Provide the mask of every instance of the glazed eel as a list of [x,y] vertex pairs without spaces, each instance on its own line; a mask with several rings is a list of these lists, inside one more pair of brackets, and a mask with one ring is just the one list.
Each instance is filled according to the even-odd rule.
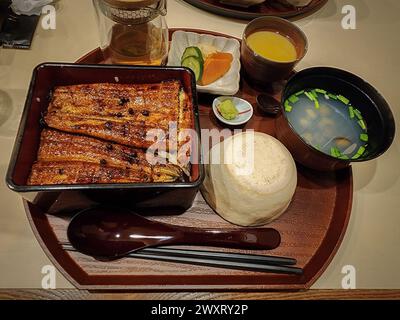
[[186,178],[181,168],[173,164],[151,164],[147,161],[145,150],[121,145],[94,138],[72,134],[50,129],[44,129],[41,134],[41,140],[37,158],[32,168],[28,181],[28,185],[82,184],[103,183],[141,183],[182,181]]
[[[146,149],[154,145],[154,140],[145,138],[151,129],[162,130],[168,135],[170,123],[175,123],[178,130],[192,128],[193,124],[191,98],[182,90],[180,81],[166,81],[153,84],[131,84],[107,83],[78,85],[55,87],[44,121],[48,126],[62,131],[95,137],[133,147]],[[184,137],[178,142],[179,146],[186,141]]]

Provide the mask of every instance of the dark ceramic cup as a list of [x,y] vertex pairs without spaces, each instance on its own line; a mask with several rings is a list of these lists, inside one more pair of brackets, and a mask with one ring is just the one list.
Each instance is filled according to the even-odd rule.
[[[247,79],[253,84],[260,86],[268,85],[268,84],[288,78],[294,68],[305,55],[308,48],[308,44],[306,36],[296,25],[282,18],[267,16],[269,17],[262,17],[252,20],[245,28],[242,40],[241,53],[241,62]],[[289,38],[295,46],[297,54],[297,59],[290,62],[280,62],[267,59],[254,52],[247,44],[247,37],[258,31],[273,31]]]
[[[276,120],[276,130],[277,138],[286,146],[293,156],[296,161],[309,168],[321,171],[331,171],[341,169],[347,167],[353,162],[361,162],[371,160],[378,157],[388,150],[394,140],[395,132],[395,124],[393,116],[389,106],[383,97],[378,93],[376,89],[359,77],[346,71],[334,68],[326,67],[315,67],[300,71],[290,78],[283,92],[282,96],[281,111]],[[320,88],[333,93],[339,93],[347,97],[361,112],[367,124],[369,140],[366,148],[366,152],[359,158],[355,160],[351,160],[337,159],[318,150],[301,138],[287,118],[283,105],[286,99],[297,92],[308,88]]]

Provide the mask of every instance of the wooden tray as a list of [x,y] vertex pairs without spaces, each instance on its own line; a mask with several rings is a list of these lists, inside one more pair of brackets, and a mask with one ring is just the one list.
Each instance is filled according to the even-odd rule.
[[[113,262],[100,262],[90,257],[74,252],[65,252],[58,243],[67,241],[66,230],[71,216],[51,216],[31,204],[25,203],[26,213],[36,237],[49,258],[62,274],[78,288],[85,289],[118,290],[244,290],[279,289],[292,290],[309,288],[318,278],[327,267],[340,245],[346,229],[351,211],[352,197],[352,172],[350,168],[336,173],[323,174],[298,166],[298,184],[293,201],[286,213],[270,225],[281,232],[282,244],[278,249],[259,253],[292,257],[298,259],[298,266],[304,269],[303,276],[271,274],[197,266],[128,258]],[[192,208],[181,216],[154,217],[154,219],[174,224],[200,227],[233,227],[214,213],[199,193]],[[212,113],[211,104],[213,96],[199,93],[199,108],[201,128],[222,128]],[[274,119],[262,116],[256,107],[254,116],[245,127],[274,135],[275,130]],[[255,99],[258,91],[251,88],[242,78],[241,89],[237,95],[246,99],[256,106]],[[104,63],[100,49],[96,49],[78,61],[82,63]],[[184,30],[225,36],[205,31],[185,29]],[[281,85],[277,84],[274,88],[278,97]],[[242,251],[225,249],[227,251]]]
[[217,0],[183,0],[199,8],[216,14],[233,18],[249,20],[264,16],[274,16],[291,19],[298,19],[311,14],[319,10],[326,4],[328,0],[313,0],[308,6],[300,7],[286,6],[280,3],[267,0],[264,3],[246,8],[222,4]]

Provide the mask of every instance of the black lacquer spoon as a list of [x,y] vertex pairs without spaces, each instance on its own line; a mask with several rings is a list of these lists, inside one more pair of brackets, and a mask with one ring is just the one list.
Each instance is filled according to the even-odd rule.
[[271,96],[267,94],[259,94],[257,97],[257,103],[259,107],[262,111],[264,113],[271,116],[275,116],[279,113],[281,109],[280,106],[280,102]]
[[171,225],[150,220],[125,209],[98,207],[85,210],[77,214],[71,221],[67,231],[69,240],[73,247],[82,253],[97,257],[112,258],[121,258],[133,252],[149,247],[177,245],[215,246],[241,249],[268,250],[274,249],[280,245],[281,237],[277,230],[270,228],[204,229]]

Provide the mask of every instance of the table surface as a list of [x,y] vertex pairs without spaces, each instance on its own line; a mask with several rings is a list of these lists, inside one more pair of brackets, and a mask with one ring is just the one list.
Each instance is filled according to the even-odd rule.
[[[41,288],[43,266],[50,264],[31,231],[19,196],[8,190],[4,180],[27,90],[33,68],[39,63],[52,61],[63,62],[72,62],[99,45],[97,28],[91,0],[61,0],[56,3],[57,21],[56,30],[45,30],[39,25],[30,50],[0,49],[0,174],[1,178],[0,191],[1,214],[0,221],[0,288]],[[356,73],[376,87],[386,97],[398,124],[400,119],[400,93],[397,76],[400,71],[398,62],[400,22],[397,15],[400,10],[400,1],[396,0],[329,0],[327,5],[319,12],[295,22],[303,29],[309,39],[309,52],[297,69],[301,69],[313,66],[334,66]],[[400,239],[400,178],[400,167],[398,163],[400,151],[400,141],[396,138],[390,150],[376,161],[354,165],[354,200],[350,222],[342,245],[328,268],[315,284],[312,289],[339,289],[343,280],[342,267],[353,264],[356,270],[356,289],[400,289],[400,257],[399,253]],[[240,37],[247,22],[220,17],[200,10],[180,0],[169,0],[167,20],[169,27],[180,27],[206,29]],[[350,4],[356,8],[357,25],[355,30],[344,30],[341,25],[343,6]],[[63,276],[57,274],[57,289],[74,288]]]

